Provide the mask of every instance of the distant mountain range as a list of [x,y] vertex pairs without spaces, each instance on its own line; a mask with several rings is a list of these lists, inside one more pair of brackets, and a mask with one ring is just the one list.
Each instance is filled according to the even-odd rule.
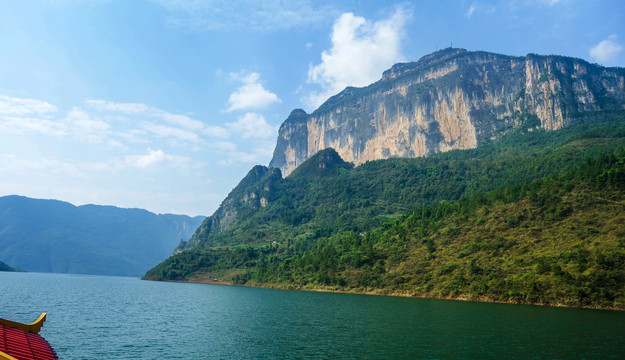
[[183,240],[188,239],[205,218],[201,216],[191,217],[182,215],[156,214],[140,209],[126,209],[109,206],[88,205],[76,206],[63,201],[34,199],[20,196],[0,196],[0,260],[13,267],[24,271],[129,276],[139,276],[152,267],[172,254],[173,249]]

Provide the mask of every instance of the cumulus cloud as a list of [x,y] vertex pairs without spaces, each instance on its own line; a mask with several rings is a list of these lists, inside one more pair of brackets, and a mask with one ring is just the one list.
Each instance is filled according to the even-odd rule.
[[379,79],[382,72],[397,62],[403,59],[400,49],[400,41],[404,25],[411,17],[411,12],[407,8],[399,7],[391,17],[373,23],[352,13],[346,13],[340,16],[334,24],[331,38],[332,48],[321,53],[321,63],[309,68],[308,81],[321,86],[322,91],[311,93],[305,101],[310,106],[315,108],[329,97],[339,92],[348,86],[365,86]]
[[257,73],[251,73],[246,75],[236,74],[231,74],[232,77],[244,83],[234,92],[230,95],[228,103],[229,107],[227,111],[239,110],[253,108],[263,108],[267,106],[280,101],[277,95],[267,90],[259,83],[260,75]]
[[166,154],[163,150],[153,150],[148,147],[148,153],[145,155],[130,155],[125,157],[125,164],[130,167],[142,169],[153,167],[159,164],[165,163],[168,165],[177,166],[186,164],[191,160],[185,157]]
[[237,121],[228,123],[228,127],[234,132],[239,133],[241,137],[245,139],[252,138],[264,138],[274,136],[276,132],[275,128],[268,124],[263,115],[255,113],[247,113],[240,117],[239,117]]
[[167,12],[167,20],[170,25],[195,30],[212,30],[231,31],[237,29],[248,29],[266,31],[285,29],[306,26],[317,23],[327,21],[328,15],[333,16],[336,12],[333,7],[315,5],[312,0],[291,0],[287,1],[269,0],[239,0],[235,1],[225,0],[199,1],[195,0],[151,0],[164,8]]
[[599,62],[608,62],[614,59],[623,48],[617,41],[617,34],[611,34],[608,38],[602,41],[595,46],[589,49],[589,53],[592,59]]

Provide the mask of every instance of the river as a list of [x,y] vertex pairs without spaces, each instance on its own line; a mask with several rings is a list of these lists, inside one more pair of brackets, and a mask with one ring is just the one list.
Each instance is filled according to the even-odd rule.
[[49,314],[41,333],[52,345],[61,359],[460,359],[625,359],[625,312],[598,310],[359,295],[295,291],[200,284],[149,282],[134,278],[35,273],[0,273],[0,317],[27,323],[34,321],[42,311]]

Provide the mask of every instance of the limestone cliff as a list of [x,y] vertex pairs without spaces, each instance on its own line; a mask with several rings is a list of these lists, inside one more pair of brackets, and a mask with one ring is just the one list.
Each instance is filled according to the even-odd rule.
[[384,73],[381,80],[364,88],[348,88],[331,98],[311,114],[298,109],[293,111],[280,128],[278,140],[269,166],[279,168],[284,176],[288,176],[294,169],[320,150],[333,147],[344,160],[358,165],[368,161],[396,157],[419,157],[449,150],[475,148],[482,140],[493,138],[515,127],[529,124],[522,119],[536,119],[530,125],[556,130],[574,121],[576,114],[589,111],[625,108],[625,68],[605,68],[580,59],[558,56],[542,56],[531,54],[525,57],[516,57],[484,52],[472,52],[461,49],[449,48],[426,56],[416,62],[396,64]]

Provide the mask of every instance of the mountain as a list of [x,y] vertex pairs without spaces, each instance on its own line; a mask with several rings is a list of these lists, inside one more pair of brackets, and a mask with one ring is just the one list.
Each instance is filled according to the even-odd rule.
[[0,259],[26,271],[131,276],[140,276],[151,267],[168,257],[179,242],[188,239],[205,218],[200,216],[192,218],[184,215],[157,215],[141,209],[125,209],[109,206],[86,205],[78,207],[63,201],[34,199],[18,196],[0,197]]
[[[470,299],[625,309],[625,275],[621,220],[619,209],[625,198],[625,168],[625,69],[605,68],[577,59],[555,56],[516,57],[446,48],[414,63],[394,65],[379,82],[360,89],[348,88],[310,114],[295,109],[282,126],[270,167],[255,166],[187,242],[181,242],[174,255],[146,273],[144,279],[219,282],[243,285]],[[580,253],[577,266],[572,259]]]
[[12,268],[8,265],[3,262],[0,261],[0,271],[6,271],[11,272],[16,271],[16,270]]
[[573,122],[579,113],[591,111],[625,109],[625,68],[607,68],[578,59],[560,56],[543,56],[532,54],[522,57],[509,56],[485,52],[448,48],[423,57],[417,62],[396,64],[384,73],[381,80],[364,88],[348,88],[331,98],[311,114],[295,109],[280,128],[274,154],[269,166],[279,168],[286,177],[297,167],[320,150],[333,147],[344,161],[359,165],[368,161],[398,157],[418,157],[451,150],[476,148],[483,141],[497,137],[522,123],[551,130],[559,129]]
[[146,278],[184,279],[190,276],[197,281],[203,279],[255,286],[463,299],[587,307],[625,309],[625,216],[622,210],[625,204],[625,120],[616,136],[609,135],[614,128],[585,132],[569,138],[566,146],[615,140],[619,145],[609,150],[596,153],[560,174],[450,202],[442,202],[432,206],[415,209],[366,233],[347,231],[320,238],[312,245],[304,248],[283,244],[262,247],[200,248],[181,253],[148,272]]
[[[355,230],[365,231],[388,217],[406,212],[413,206],[425,206],[436,201],[457,199],[461,196],[494,189],[505,184],[486,177],[478,184],[465,187],[452,183],[433,183],[427,188],[411,193],[407,191],[416,178],[401,172],[386,182],[373,187],[379,191],[356,206],[363,211],[340,212],[333,202],[325,205],[334,212],[334,220],[318,222],[319,218],[306,202],[302,203],[296,199],[310,193],[310,189],[296,189],[297,194],[286,196],[278,187],[280,176],[290,178],[292,183],[302,183],[301,176],[290,176],[307,160],[326,149],[333,149],[345,168],[356,165],[356,172],[365,171],[374,165],[363,166],[381,159],[426,157],[456,149],[472,149],[500,138],[511,131],[556,130],[581,121],[592,121],[592,113],[600,119],[608,112],[625,110],[625,68],[606,68],[578,59],[560,56],[542,56],[531,54],[525,57],[515,57],[479,51],[472,52],[461,49],[448,48],[423,57],[418,62],[397,64],[384,73],[381,80],[364,88],[348,88],[328,100],[310,115],[299,109],[294,110],[281,126],[273,158],[268,167],[256,166],[228,196],[218,209],[178,251],[215,242],[233,243],[237,233],[248,242],[263,242],[262,237],[285,236],[282,227],[267,219],[275,227],[254,229],[254,217],[271,212],[271,219],[280,218],[284,212],[291,217],[289,229],[302,228],[312,219],[310,226],[314,231],[334,232],[339,228],[351,227]],[[337,195],[342,200],[352,193],[356,198],[375,191],[351,184],[349,189]],[[545,176],[532,170],[511,178],[512,182],[532,180],[527,176]],[[372,202],[384,202],[385,207],[376,207],[372,213],[366,212]],[[275,204],[257,215],[256,210],[271,203]],[[440,192],[440,186],[454,189]],[[325,198],[327,194],[315,192],[318,197]],[[514,161],[528,162],[528,159],[518,158]],[[288,231],[295,237],[298,231]],[[345,183],[335,185],[344,189]]]
[[[340,159],[334,150],[327,149],[310,158],[286,178],[280,178],[278,169],[256,167],[223,206],[231,215],[227,228],[205,231],[208,218],[184,249],[146,273],[144,279],[221,282],[243,285],[469,299],[625,309],[625,250],[622,238],[625,231],[621,208],[625,205],[625,111],[615,112],[595,112],[558,131],[518,129],[472,149],[446,152],[423,158],[378,160],[354,167]],[[261,207],[258,195],[267,200]]]

